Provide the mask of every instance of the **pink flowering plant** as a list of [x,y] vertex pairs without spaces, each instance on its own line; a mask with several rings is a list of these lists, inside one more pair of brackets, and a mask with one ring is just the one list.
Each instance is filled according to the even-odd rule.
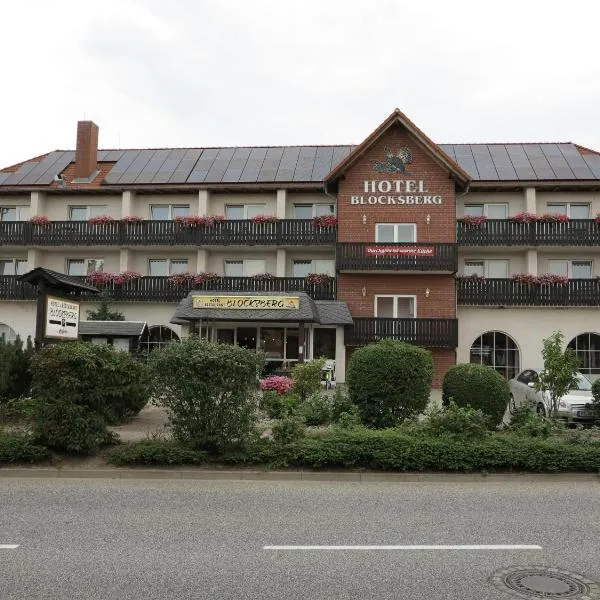
[[305,278],[305,282],[310,285],[323,285],[328,283],[332,278],[327,274],[323,273],[317,274],[319,273],[309,273]]
[[260,381],[260,389],[265,392],[272,391],[276,392],[280,396],[284,396],[292,390],[293,386],[293,380],[289,377],[272,375]]
[[262,214],[260,215],[256,215],[256,216],[252,218],[252,222],[257,224],[268,223],[275,223],[279,221],[279,217],[278,217],[274,215],[268,215]]
[[468,227],[479,227],[488,221],[488,217],[483,215],[477,216],[470,215],[466,215],[460,220],[464,225]]
[[217,279],[220,277],[216,273],[204,272],[199,274],[185,273],[176,274],[169,277],[168,280],[171,284],[179,286],[185,286],[189,287],[202,285],[208,281]]
[[336,227],[338,223],[338,217],[334,214],[325,215],[319,216],[314,217],[312,221],[314,227],[327,228],[332,228]]
[[129,223],[133,223],[142,222],[143,218],[138,216],[131,215],[127,216],[126,216],[121,219],[125,222]]
[[515,274],[510,278],[517,283],[544,285],[551,284],[564,284],[570,280],[567,276],[555,274],[543,274],[539,275],[525,274]]
[[520,212],[510,218],[510,220],[527,223],[536,221],[539,219],[535,213],[525,212]]
[[511,220],[521,222],[568,222],[569,218],[567,215],[563,214],[548,213],[540,215],[533,213],[525,212],[521,212],[512,217],[511,216]]
[[211,216],[189,215],[191,216],[181,216],[175,218],[175,222],[185,226],[192,227],[214,227],[216,223],[220,222],[224,220],[224,216],[221,215]]
[[46,216],[33,216],[28,220],[33,224],[43,226],[48,225],[50,222],[48,217]]
[[268,273],[262,273],[260,274],[256,274],[252,276],[252,279],[259,280],[259,281],[270,280],[276,279],[276,276],[272,274]]
[[100,225],[109,223],[114,221],[114,220],[111,216],[107,215],[97,215],[99,216],[95,216],[88,219],[88,223],[92,225]]
[[138,279],[142,277],[141,273],[134,271],[127,271],[120,273],[101,272],[95,271],[87,275],[87,281],[92,285],[102,287],[110,284],[115,285],[122,285],[130,281]]

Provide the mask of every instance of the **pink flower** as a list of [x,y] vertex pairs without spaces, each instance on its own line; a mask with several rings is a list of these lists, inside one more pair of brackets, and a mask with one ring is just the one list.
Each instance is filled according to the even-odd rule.
[[468,227],[478,227],[482,224],[487,222],[488,218],[487,216],[478,216],[466,215],[460,220]]
[[511,279],[519,283],[530,284],[562,284],[566,283],[570,280],[567,276],[554,274],[543,274],[539,275],[525,274],[516,274],[511,277]]
[[216,217],[208,216],[190,215],[192,216],[176,217],[175,220],[176,222],[186,226],[195,227],[199,226],[208,227],[213,227],[215,224]]
[[270,376],[260,381],[260,389],[263,391],[274,391],[278,393],[278,395],[282,396],[288,393],[293,387],[293,381],[291,378],[283,376]]
[[100,215],[98,216],[92,217],[88,219],[88,223],[94,225],[110,223],[111,222],[115,220],[110,216],[108,215]]
[[252,222],[260,224],[261,223],[274,223],[279,221],[280,220],[278,216],[272,215],[256,215],[256,216],[252,218]]
[[333,214],[318,216],[313,218],[312,222],[314,227],[328,228],[332,228],[337,226],[338,222],[338,218]]
[[49,223],[49,218],[46,216],[33,216],[29,219],[31,223],[37,225],[48,225]]
[[310,273],[305,278],[305,283],[312,285],[320,285],[325,284],[329,282],[331,278],[328,274],[324,274]]
[[127,216],[122,219],[125,222],[132,223],[139,222],[143,221],[142,217],[136,216]]

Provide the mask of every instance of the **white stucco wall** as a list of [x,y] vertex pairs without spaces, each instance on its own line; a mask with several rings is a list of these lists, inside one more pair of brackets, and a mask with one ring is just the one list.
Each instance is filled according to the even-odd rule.
[[537,208],[537,212],[542,214],[548,212],[547,204],[558,203],[587,203],[591,205],[590,210],[590,218],[594,218],[600,211],[600,192],[584,192],[580,191],[574,192],[546,192],[536,191]]
[[509,275],[524,273],[528,272],[526,254],[526,250],[521,249],[503,248],[497,251],[490,249],[491,250],[472,249],[467,247],[459,248],[459,266],[458,273],[461,274],[464,272],[464,264],[469,261],[488,260],[509,260]]
[[122,197],[120,194],[112,195],[73,195],[69,194],[64,196],[60,195],[48,195],[45,197],[43,210],[42,214],[48,216],[49,220],[62,221],[69,220],[69,207],[74,206],[91,206],[106,205],[107,209],[102,212],[116,219],[121,218],[121,207]]
[[35,333],[36,301],[0,301],[0,322],[9,326],[19,335],[24,339],[30,336],[34,338]]
[[513,216],[518,213],[526,210],[525,205],[525,191],[519,191],[517,192],[472,192],[465,195],[457,195],[456,204],[457,218],[464,216],[464,208],[465,204],[508,203],[508,211],[509,216]]
[[336,206],[337,204],[336,200],[321,192],[313,193],[304,193],[293,192],[287,193],[286,212],[286,218],[294,218],[294,204],[319,204],[332,205]]
[[276,191],[272,193],[258,193],[236,194],[223,194],[211,193],[208,205],[208,213],[212,215],[225,215],[225,205],[266,204],[262,213],[268,215],[275,215],[277,210],[276,203]]

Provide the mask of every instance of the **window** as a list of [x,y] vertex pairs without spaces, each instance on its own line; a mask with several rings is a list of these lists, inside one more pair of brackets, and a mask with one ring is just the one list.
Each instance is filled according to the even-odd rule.
[[184,273],[188,272],[188,259],[149,259],[148,264],[148,272],[150,276],[166,276]]
[[88,206],[69,206],[69,220],[74,221],[84,221],[90,218],[108,214],[108,205],[90,205]]
[[28,263],[27,259],[21,259],[11,258],[9,259],[0,259],[0,275],[20,275],[26,273],[28,270]]
[[251,276],[266,273],[266,261],[263,259],[246,259],[244,260],[225,260],[225,276],[230,277],[234,277]]
[[149,336],[147,340],[148,341],[140,342],[139,349],[142,351],[150,352],[157,348],[167,345],[167,344],[180,341],[179,337],[173,330],[166,326],[151,326],[149,329]]
[[316,259],[312,260],[294,260],[292,266],[292,277],[304,277],[311,273],[328,274],[326,275],[334,276],[335,272],[335,261],[328,259]]
[[600,374],[600,335],[591,332],[587,332],[577,336],[568,343],[568,348],[575,350],[576,354],[580,361],[580,366],[579,371],[586,375],[596,375]]
[[251,219],[259,215],[265,214],[266,210],[266,204],[251,204],[229,205],[225,205],[225,218],[228,220],[236,220]]
[[552,260],[548,262],[550,274],[563,275],[572,279],[592,279],[592,261],[560,260]]
[[0,207],[0,221],[24,221],[28,220],[29,216],[29,206],[14,206],[12,207]]
[[0,323],[0,339],[4,337],[4,341],[9,342],[16,340],[16,332],[9,326],[1,322]]
[[498,372],[508,379],[514,378],[519,370],[520,357],[518,348],[514,340],[505,333],[497,331],[488,331],[474,341],[470,350],[470,362],[492,366]]
[[376,242],[381,243],[406,242],[416,242],[416,224],[409,223],[391,224],[376,224]]
[[150,214],[151,220],[172,220],[178,217],[184,217],[189,215],[190,211],[189,205],[151,205],[150,210]]
[[323,216],[331,214],[335,214],[335,204],[294,204],[294,219],[311,219],[316,216]]
[[416,296],[375,296],[375,318],[415,318],[416,314]]
[[507,260],[491,259],[493,260],[481,260],[465,261],[464,268],[464,275],[469,276],[476,275],[480,277],[493,278],[509,278],[509,261]]
[[84,276],[94,272],[103,272],[104,258],[79,258],[77,259],[67,259],[67,274],[73,276]]
[[486,204],[466,204],[464,207],[464,216],[485,216],[490,219],[507,219],[508,215],[508,204],[504,203],[490,203]]
[[324,358],[335,360],[336,340],[336,330],[332,328],[315,328],[313,331],[313,357],[317,359]]
[[584,203],[549,203],[547,207],[549,214],[563,214],[568,216],[572,219],[590,219],[590,204]]

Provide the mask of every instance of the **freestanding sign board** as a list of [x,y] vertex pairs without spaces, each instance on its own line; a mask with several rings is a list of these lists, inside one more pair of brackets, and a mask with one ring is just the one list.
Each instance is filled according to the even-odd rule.
[[72,299],[67,299],[46,295],[45,322],[45,326],[44,337],[49,339],[68,340],[76,340],[78,337],[80,306],[79,301]]

